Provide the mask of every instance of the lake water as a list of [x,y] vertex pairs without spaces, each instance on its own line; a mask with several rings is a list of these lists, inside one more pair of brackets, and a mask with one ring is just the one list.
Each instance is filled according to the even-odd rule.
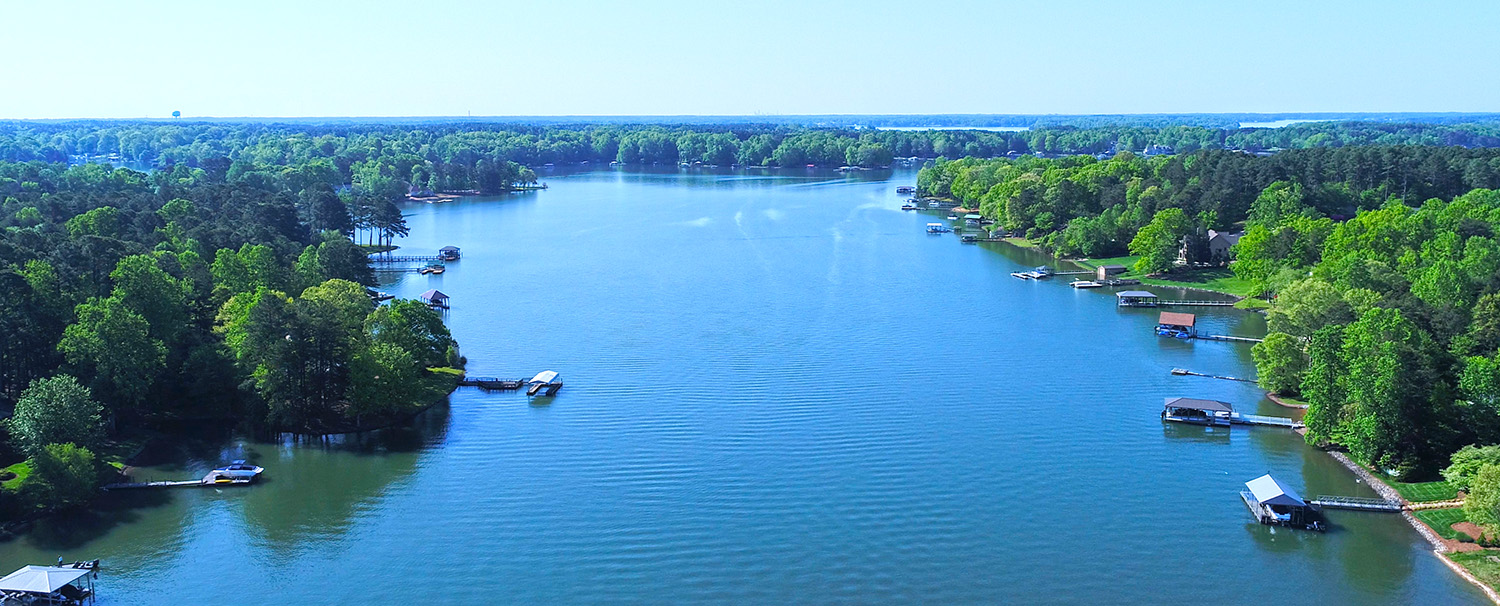
[[[46,520],[34,533],[0,547],[3,569],[64,558],[104,558],[100,604],[877,604],[1266,604],[1484,604],[1483,596],[1447,570],[1400,517],[1333,512],[1334,531],[1315,534],[1255,525],[1237,496],[1243,482],[1270,471],[1305,494],[1373,495],[1336,463],[1286,430],[1165,426],[1157,416],[1165,396],[1225,399],[1246,410],[1286,415],[1251,384],[1168,374],[1173,367],[1238,377],[1254,374],[1247,345],[1156,338],[1153,311],[1118,309],[1108,291],[1074,291],[1061,279],[1021,282],[1008,274],[1047,260],[1002,244],[967,245],[922,231],[931,214],[900,211],[894,185],[914,182],[914,173],[601,172],[545,175],[548,191],[410,207],[409,252],[459,245],[464,255],[441,276],[394,275],[386,289],[407,297],[435,287],[453,297],[448,319],[474,374],[516,377],[557,369],[567,384],[551,402],[463,388],[407,429],[353,439],[272,444],[238,442],[144,473],[151,478],[191,478],[217,460],[243,454],[267,468],[263,484],[233,490],[186,489],[113,496],[98,513]],[[1259,315],[1212,308],[1200,314],[1207,332],[1254,336],[1265,331]]]

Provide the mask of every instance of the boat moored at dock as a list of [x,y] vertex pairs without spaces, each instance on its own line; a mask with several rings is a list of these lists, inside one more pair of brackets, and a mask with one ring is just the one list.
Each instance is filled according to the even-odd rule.
[[928,223],[926,226],[926,232],[929,234],[938,234],[947,233],[953,231],[948,227],[940,223]]
[[1245,483],[1248,490],[1240,492],[1243,501],[1260,524],[1288,527],[1317,531],[1326,531],[1326,524],[1319,506],[1304,500],[1295,492],[1268,474]]

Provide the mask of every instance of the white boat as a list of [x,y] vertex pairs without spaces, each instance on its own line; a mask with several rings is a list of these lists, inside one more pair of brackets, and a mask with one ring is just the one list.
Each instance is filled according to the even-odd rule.
[[940,223],[928,223],[926,226],[926,231],[930,234],[937,234],[946,233],[951,231],[948,227]]
[[1078,280],[1070,283],[1073,288],[1098,288],[1104,286],[1098,282],[1087,280]]
[[948,221],[949,220],[957,220],[958,218],[955,214],[951,214],[947,216]]
[[229,465],[215,469],[210,472],[210,476],[223,477],[233,479],[252,479],[263,472],[263,468],[258,466],[252,465],[243,460],[235,460]]

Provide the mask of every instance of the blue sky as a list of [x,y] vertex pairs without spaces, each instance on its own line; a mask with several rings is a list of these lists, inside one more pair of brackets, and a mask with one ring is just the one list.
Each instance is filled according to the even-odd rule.
[[680,114],[1289,112],[1294,111],[1500,111],[1500,1],[1333,1],[961,2],[867,0],[859,2],[627,2],[430,0],[399,2],[250,1],[28,2],[0,2],[0,118],[163,117],[176,109],[189,116],[664,115]]

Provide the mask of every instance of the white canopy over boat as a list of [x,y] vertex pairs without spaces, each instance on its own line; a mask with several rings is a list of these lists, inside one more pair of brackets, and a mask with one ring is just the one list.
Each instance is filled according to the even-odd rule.
[[534,376],[528,383],[533,384],[541,383],[544,384],[555,382],[559,376],[559,373],[550,370],[541,372]]
[[1307,505],[1296,492],[1282,484],[1268,474],[1245,483],[1256,500],[1265,505],[1280,505],[1298,507],[1303,507]]
[[53,567],[29,565],[0,579],[0,591],[16,591],[34,593],[54,593],[64,586],[92,572],[88,569],[65,567]]

